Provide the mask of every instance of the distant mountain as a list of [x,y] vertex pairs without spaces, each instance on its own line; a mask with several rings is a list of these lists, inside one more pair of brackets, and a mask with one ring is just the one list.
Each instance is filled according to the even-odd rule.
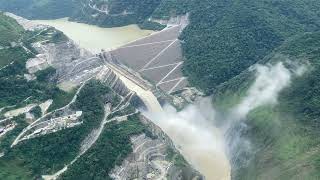
[[[59,5],[47,0],[46,3],[35,3],[35,1],[25,1],[25,10],[10,1],[0,0],[0,9],[11,11],[29,18],[55,18],[69,16],[72,20],[109,27],[126,25],[132,23],[138,23],[142,27],[154,29],[162,29],[167,23],[159,24],[173,17],[189,14],[190,23],[180,36],[182,42],[184,55],[184,72],[190,83],[210,95],[214,95],[214,103],[223,111],[236,104],[241,100],[250,86],[254,81],[254,74],[248,69],[257,63],[262,64],[275,64],[281,61],[289,71],[294,71],[288,60],[295,63],[308,62],[307,72],[301,76],[293,78],[291,84],[280,93],[277,104],[265,106],[252,110],[244,122],[245,127],[239,136],[249,140],[252,146],[252,150],[249,155],[241,154],[245,158],[234,157],[233,179],[249,180],[272,179],[290,180],[295,179],[320,179],[320,152],[319,148],[320,108],[320,78],[320,33],[320,1],[316,0],[144,0],[130,1],[112,0],[108,1],[90,0],[73,1],[62,8],[50,8]],[[49,16],[43,11],[35,12],[35,4],[39,7],[43,6],[48,8]],[[19,39],[14,30],[11,36]],[[238,124],[241,128],[243,124]],[[242,147],[237,148],[241,151]]]
[[7,11],[29,19],[55,19],[59,18],[68,17],[72,15],[74,9],[76,4],[74,0],[12,0],[8,1],[4,0],[0,0],[0,10],[3,11]]
[[185,30],[180,38],[184,41],[185,69],[185,73],[193,84],[211,93],[216,86],[235,76],[270,53],[287,39],[299,33],[310,32],[316,31],[320,29],[320,15],[317,9],[320,8],[320,2],[315,0],[282,0],[278,1],[250,0],[216,0],[212,1],[208,0],[193,5],[190,15],[190,24]]

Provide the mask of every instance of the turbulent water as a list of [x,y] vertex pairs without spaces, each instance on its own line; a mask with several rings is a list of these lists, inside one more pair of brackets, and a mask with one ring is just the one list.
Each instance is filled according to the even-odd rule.
[[[211,105],[211,101],[203,101],[199,104],[190,105],[184,110],[177,112],[174,108],[167,106],[162,109],[152,92],[146,91],[124,77],[120,76],[128,88],[136,92],[146,103],[150,111],[143,113],[161,127],[170,137],[187,160],[209,180],[227,180],[231,179],[231,166],[226,153],[230,151],[230,147],[226,147],[227,143],[224,135],[226,130],[233,122],[245,119],[246,115],[252,110],[260,106],[268,104],[275,104],[277,101],[277,96],[281,90],[290,84],[291,76],[295,74],[299,75],[298,71],[291,73],[281,62],[277,64],[264,66],[258,65],[253,68],[256,72],[256,78],[245,96],[238,105],[236,105],[230,109],[230,116],[224,121],[232,123],[227,123],[224,128],[218,129],[212,124],[215,119],[215,110]],[[128,26],[117,28],[100,28],[95,26],[78,23],[70,22],[65,19],[57,19],[59,20],[39,21],[36,22],[53,26],[60,30],[84,48],[97,53],[101,49],[107,49],[114,48],[148,35],[152,32],[141,30],[135,25]]]
[[204,106],[209,106],[211,107],[208,101],[201,101],[202,103],[195,105],[191,105],[178,113],[172,106],[165,106],[163,112],[145,112],[145,115],[154,121],[171,138],[182,154],[186,159],[190,163],[198,170],[209,180],[231,180],[231,167],[226,154],[225,143],[223,135],[219,129],[218,129],[211,123],[214,117],[213,112],[214,112],[212,107],[208,112]]
[[120,27],[112,28],[103,28],[92,25],[85,24],[81,23],[71,22],[66,18],[51,20],[37,20],[33,22],[52,26],[61,31],[78,44],[83,48],[87,49],[94,53],[98,52],[102,49],[112,49],[121,46],[130,42],[146,36],[151,34],[153,31],[146,30],[142,30],[136,25],[132,25]]

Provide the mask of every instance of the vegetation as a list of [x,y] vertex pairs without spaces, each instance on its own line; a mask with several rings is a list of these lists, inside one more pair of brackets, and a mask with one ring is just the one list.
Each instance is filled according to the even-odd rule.
[[8,152],[10,147],[14,140],[23,129],[28,125],[25,121],[25,117],[24,115],[20,115],[20,116],[15,117],[11,120],[17,124],[15,128],[11,131],[6,134],[5,136],[0,139],[0,148],[1,152]]
[[58,109],[65,106],[66,105],[71,101],[75,94],[77,90],[78,89],[73,89],[72,91],[68,92],[63,91],[59,90],[59,92],[54,94],[52,97],[53,101],[53,102],[49,108],[48,110],[49,112],[54,110],[57,109]]
[[146,128],[141,124],[138,115],[128,116],[128,120],[120,123],[111,123],[106,126],[102,133],[100,137],[90,150],[78,159],[76,163],[69,167],[67,172],[62,175],[60,179],[76,180],[77,179],[111,179],[108,175],[115,166],[116,165],[121,165],[122,161],[133,151],[131,146],[130,137],[133,135],[141,134]]
[[[303,76],[294,78],[290,87],[282,91],[279,97],[278,104],[274,106],[266,106],[260,107],[252,111],[248,116],[246,123],[249,127],[241,134],[245,139],[249,139],[252,145],[248,164],[241,164],[241,161],[234,165],[234,169],[233,176],[237,179],[253,180],[258,179],[279,179],[283,180],[302,179],[320,179],[319,148],[319,136],[320,110],[319,106],[320,74],[319,67],[320,50],[319,52],[320,32],[316,33],[307,33],[290,40],[286,42],[270,55],[258,63],[274,63],[280,60],[290,59],[295,62],[308,61],[310,65],[307,73]],[[252,77],[250,73],[246,71],[232,79],[217,88],[219,93],[216,94],[215,101],[217,106],[222,105],[221,107],[230,107],[240,101],[252,81]]]
[[23,67],[21,63],[14,63],[7,68],[2,72],[5,74],[11,74],[18,71],[16,76],[11,75],[5,76],[1,76],[0,72],[0,94],[2,98],[0,100],[0,107],[13,105],[18,103],[24,100],[30,96],[36,102],[41,102],[51,98],[51,97],[55,97],[62,93],[54,84],[48,84],[47,82],[33,81],[27,81],[23,76],[24,69],[20,69]]
[[0,13],[0,46],[10,46],[10,43],[13,42],[18,42],[21,37],[21,33],[24,31],[22,27],[18,25],[18,23],[13,19],[8,17],[1,12]]
[[320,28],[319,14],[316,9],[320,8],[320,1],[293,0],[289,1],[284,0],[278,1],[252,0],[231,0],[227,1],[221,0],[211,1],[208,0],[204,1],[190,1],[198,3],[191,6],[190,15],[190,24],[184,31],[181,38],[184,41],[183,48],[185,58],[184,73],[189,77],[189,81],[207,92],[212,92],[216,86],[236,76],[253,64],[260,60],[279,46],[287,39],[299,33],[314,31]]
[[[0,49],[0,65],[7,65],[6,67],[0,70],[0,107],[8,106],[17,104],[30,97],[33,101],[38,102],[46,100],[55,97],[61,96],[63,92],[57,88],[54,83],[48,83],[47,79],[52,79],[55,72],[54,68],[49,68],[36,74],[38,76],[38,80],[28,81],[24,78],[24,74],[27,73],[25,66],[26,61],[34,56],[37,52],[31,47],[31,43],[41,40],[46,40],[58,42],[64,41],[66,37],[60,32],[56,32],[54,29],[50,28],[39,33],[38,31],[34,32],[24,31],[20,25],[16,23],[16,21],[0,13],[0,27],[9,27],[0,29],[2,34],[7,35],[2,37],[1,42],[12,42],[16,41],[17,46]],[[24,47],[28,48],[31,52],[27,52]],[[56,34],[60,34],[58,38],[54,38]],[[52,36],[48,36],[48,33],[53,34]]]
[[31,170],[32,174],[35,175],[49,174],[62,169],[64,165],[73,160],[78,155],[81,144],[85,137],[90,133],[92,129],[98,127],[104,115],[103,100],[103,96],[107,93],[111,93],[110,89],[104,86],[100,83],[96,81],[90,81],[80,92],[74,106],[75,110],[80,110],[84,112],[80,119],[84,124],[71,128],[62,130],[57,133],[48,134],[40,137],[21,142],[13,148],[8,150],[5,157],[2,160],[15,163],[18,162],[21,166]]
[[[130,24],[141,24],[148,18],[149,18],[157,6],[160,4],[161,0],[134,0],[130,1],[124,0],[116,0],[104,1],[94,0],[93,3],[97,5],[100,10],[103,5],[108,7],[108,14],[96,10],[91,8],[90,6],[78,7],[73,16],[71,16],[71,20],[83,22],[91,24],[98,25],[103,27],[107,27],[122,26]],[[87,0],[82,0],[84,5],[90,2]],[[154,24],[152,27],[155,28]],[[91,16],[94,15],[94,17]]]
[[159,31],[165,28],[166,26],[167,25],[163,25],[155,22],[149,21],[145,21],[141,24],[138,24],[141,29],[145,29]]
[[171,162],[173,162],[175,166],[180,167],[187,167],[188,165],[188,163],[180,153],[175,152],[172,148],[168,147],[167,152],[167,154],[166,159]]
[[41,82],[50,82],[51,78],[55,76],[56,72],[56,69],[52,68],[54,67],[50,67],[48,68],[47,68],[43,70],[36,72],[35,75],[37,76],[37,80]]
[[[190,13],[190,23],[181,35],[185,60],[183,71],[189,77],[189,81],[209,94],[215,93],[214,101],[222,110],[232,106],[241,100],[251,83],[253,77],[251,72],[247,71],[248,67],[258,62],[263,64],[277,62],[284,56],[294,61],[308,60],[311,65],[310,71],[303,76],[295,78],[291,86],[283,91],[279,97],[279,103],[275,106],[266,106],[257,108],[248,115],[246,123],[248,127],[242,135],[252,143],[252,152],[248,164],[241,164],[234,169],[233,176],[237,179],[253,180],[258,179],[320,179],[319,119],[320,115],[320,65],[319,61],[320,53],[320,33],[316,32],[320,30],[320,1],[316,0],[184,0],[135,0],[131,1],[119,0],[108,0],[109,14],[100,13],[88,6],[84,6],[80,3],[75,4],[67,4],[62,8],[51,8],[62,4],[62,0],[58,1],[43,0],[35,2],[35,0],[23,0],[20,8],[14,9],[10,4],[17,5],[11,1],[0,0],[0,8],[11,10],[25,16],[33,18],[47,18],[62,17],[63,11],[74,20],[102,26],[119,26],[136,23],[145,28],[159,29],[163,28],[157,24],[147,21],[149,17],[156,19],[168,19],[173,16]],[[75,109],[81,109],[85,112],[83,116],[84,125],[65,130],[58,134],[52,134],[25,142],[8,152],[6,159],[9,163],[20,164],[25,168],[16,172],[24,172],[27,177],[29,172],[36,173],[47,173],[61,168],[65,162],[69,162],[76,154],[79,148],[79,143],[86,133],[98,124],[103,112],[99,94],[108,92],[103,88],[98,88],[91,83],[82,93],[75,105]],[[128,139],[130,134],[144,131],[134,120],[117,124],[111,124],[106,128],[95,146],[90,150],[62,176],[62,179],[76,179],[80,176],[86,179],[97,179],[106,177],[111,167],[118,163],[131,151]],[[25,60],[33,55],[25,52],[20,46],[0,50],[0,67],[14,61],[12,65],[0,71],[0,106],[11,105],[21,101],[26,98],[32,96],[40,100],[50,97],[62,97],[68,96],[41,82],[42,76],[36,81],[28,82],[22,78]],[[1,46],[9,46],[11,42],[21,40],[20,27],[12,28],[11,25],[17,26],[14,21],[8,20],[0,23],[0,28],[6,30],[8,34],[0,35]],[[102,7],[106,2],[96,0],[97,7]],[[37,13],[32,12],[33,8],[39,8],[40,4],[43,8]],[[58,34],[53,39],[58,41],[64,37]],[[73,6],[75,11],[65,10]],[[82,1],[87,4],[87,0]]]
[[66,17],[70,16],[72,14],[72,10],[78,2],[71,0],[9,0],[11,1],[4,0],[0,0],[0,10],[4,11],[8,11],[21,16],[25,17],[29,19],[54,19]]
[[192,3],[190,3],[194,0],[162,0],[161,4],[160,4],[157,8],[154,12],[153,11],[152,18],[156,19],[160,19],[169,20],[171,16],[172,17],[175,17],[180,15],[184,15],[189,12],[191,11],[191,7]]
[[38,106],[34,107],[33,109],[31,109],[30,113],[32,113],[35,118],[36,119],[40,118],[42,114],[42,110],[41,110],[40,106]]

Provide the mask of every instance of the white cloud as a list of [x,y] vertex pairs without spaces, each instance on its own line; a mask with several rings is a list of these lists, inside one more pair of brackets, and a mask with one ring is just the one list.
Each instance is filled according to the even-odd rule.
[[157,113],[144,113],[147,117],[151,119],[166,132],[187,160],[199,170],[206,175],[207,179],[229,179],[230,173],[230,166],[226,154],[223,136],[217,128],[215,128],[211,121],[214,117],[214,111],[209,100],[204,100],[196,105],[191,105],[178,113],[172,106],[165,106],[163,112]]
[[[179,112],[177,112],[172,106],[165,106],[163,112],[155,113],[145,112],[144,114],[153,121],[166,132],[180,150],[184,157],[201,172],[206,175],[206,179],[230,179],[230,165],[226,153],[226,145],[225,138],[223,134],[228,131],[232,124],[226,124],[223,129],[216,128],[213,123],[215,119],[215,111],[211,103],[210,99],[204,99],[195,105],[191,105]],[[291,70],[287,69],[282,62],[280,62],[274,65],[256,65],[250,69],[257,72],[255,80],[245,96],[240,103],[230,110],[231,114],[225,121],[230,123],[234,123],[235,121],[244,119],[250,111],[260,106],[270,104],[276,104],[279,93],[291,84],[292,74],[297,75],[302,75],[306,70],[306,66],[297,66]]]
[[[241,102],[232,109],[233,118],[240,119],[245,118],[248,113],[252,110],[260,106],[267,105],[273,105],[277,103],[278,95],[282,90],[290,85],[293,74],[294,75],[300,76],[307,70],[305,65],[295,65],[294,69],[290,70],[286,68],[282,62],[278,62],[277,64],[273,65],[267,64],[269,65],[255,65],[250,69],[256,71],[255,77],[256,75],[255,81],[249,89],[246,95]],[[290,64],[293,65],[293,63]]]

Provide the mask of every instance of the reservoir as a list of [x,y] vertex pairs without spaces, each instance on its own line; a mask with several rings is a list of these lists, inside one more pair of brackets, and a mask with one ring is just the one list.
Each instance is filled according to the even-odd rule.
[[121,27],[109,28],[102,28],[97,26],[74,22],[68,21],[68,18],[61,18],[63,19],[49,20],[35,20],[34,22],[47,25],[52,26],[61,31],[65,34],[77,44],[82,48],[86,49],[94,53],[97,53],[101,51],[101,49],[113,49],[119,47],[128,43],[146,36],[150,35],[153,31],[140,29],[137,25],[130,25]]
[[[222,135],[218,129],[212,126],[201,112],[202,107],[191,106],[191,107],[178,112],[172,107],[161,107],[157,99],[150,90],[145,90],[121,74],[117,73],[119,77],[129,89],[136,92],[139,97],[143,100],[150,111],[142,113],[160,127],[170,137],[181,153],[192,166],[205,176],[207,180],[231,180],[231,167],[228,159],[225,153],[225,147]],[[66,18],[55,20],[37,20],[35,22],[52,26],[66,34],[71,39],[82,47],[94,53],[98,53],[102,49],[114,49],[127,43],[144,37],[150,35],[154,31],[142,30],[136,25],[132,25],[114,28],[102,28],[95,26],[81,23],[69,22]],[[138,53],[149,53],[139,51]]]

